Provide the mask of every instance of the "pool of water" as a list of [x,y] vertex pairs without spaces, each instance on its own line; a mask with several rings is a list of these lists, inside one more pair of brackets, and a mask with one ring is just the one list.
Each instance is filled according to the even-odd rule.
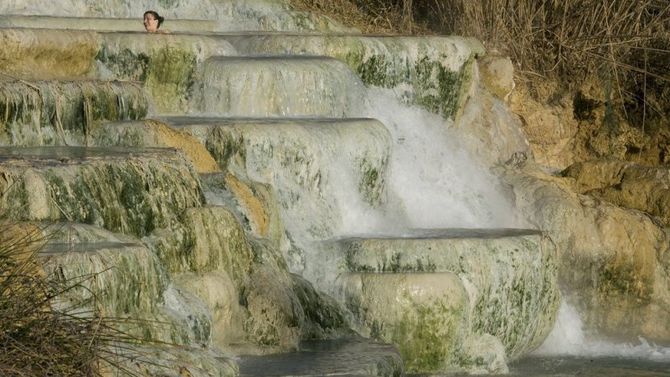
[[[670,361],[653,361],[645,359],[641,359],[614,357],[601,357],[597,358],[587,357],[530,357],[510,364],[510,373],[504,376],[513,377],[575,377],[579,376],[598,377],[665,377],[670,376]],[[460,377],[465,375],[455,375]]]

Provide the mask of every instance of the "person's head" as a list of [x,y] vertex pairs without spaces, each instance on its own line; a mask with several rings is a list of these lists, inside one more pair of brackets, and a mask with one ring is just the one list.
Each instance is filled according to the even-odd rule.
[[143,18],[143,22],[146,32],[156,32],[160,27],[160,26],[165,19],[159,15],[156,11],[151,10],[144,12]]

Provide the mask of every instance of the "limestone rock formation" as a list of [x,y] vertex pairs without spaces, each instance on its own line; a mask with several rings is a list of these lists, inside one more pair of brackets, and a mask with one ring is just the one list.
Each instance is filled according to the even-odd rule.
[[[638,336],[661,342],[667,342],[670,337],[670,325],[665,314],[670,307],[670,293],[668,289],[668,260],[669,244],[668,235],[661,226],[648,215],[639,211],[622,208],[602,200],[575,192],[570,179],[547,174],[533,164],[528,164],[523,168],[506,170],[503,174],[513,189],[518,206],[537,227],[545,230],[557,246],[560,255],[559,272],[560,281],[568,295],[566,299],[578,307],[588,328],[598,331],[601,336],[608,336],[618,339],[634,339]],[[596,181],[609,178],[601,176]]]
[[577,163],[572,165],[563,171],[562,175],[567,177],[574,178],[576,191],[581,193],[599,198],[625,208],[636,209],[654,216],[666,227],[670,226],[670,170],[662,166],[646,166],[629,162],[610,160],[597,160],[587,162]]

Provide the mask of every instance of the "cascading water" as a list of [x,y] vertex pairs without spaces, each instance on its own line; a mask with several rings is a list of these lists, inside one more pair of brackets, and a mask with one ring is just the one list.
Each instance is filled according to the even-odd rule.
[[583,323],[577,310],[567,302],[563,301],[559,309],[556,325],[543,344],[533,353],[538,356],[568,356],[594,358],[599,357],[618,357],[630,359],[646,359],[654,361],[670,361],[670,348],[656,345],[640,337],[638,343],[619,343],[611,341],[594,339],[584,332]]
[[[409,106],[399,101],[393,91],[373,88],[367,92],[368,106],[366,115],[378,119],[387,126],[394,142],[389,175],[389,188],[392,198],[388,204],[388,208],[404,208],[407,218],[402,226],[409,228],[515,228],[521,225],[509,198],[505,194],[496,177],[484,168],[457,139],[457,134],[450,129],[453,122],[415,106]],[[390,228],[397,229],[398,225]]]
[[365,105],[358,115],[379,119],[390,133],[390,150],[383,201],[376,206],[372,206],[361,195],[356,178],[349,165],[340,164],[335,160],[326,163],[330,177],[324,181],[325,198],[340,216],[329,216],[328,231],[315,235],[306,228],[304,223],[292,224],[297,217],[286,216],[287,228],[295,230],[292,236],[298,247],[319,256],[295,269],[307,275],[323,289],[332,293],[332,283],[339,272],[337,265],[342,262],[332,256],[332,250],[321,250],[320,241],[327,238],[333,239],[354,236],[394,235],[399,236],[412,234],[413,229],[448,228],[518,228],[523,224],[495,176],[473,158],[464,146],[459,146],[454,132],[449,127],[452,122],[418,107],[408,105],[399,100],[392,90],[375,88],[364,91]]
[[[297,273],[344,304],[356,290],[356,276],[379,285],[379,293],[392,300],[405,294],[392,288],[416,285],[431,295],[408,293],[409,304],[396,307],[397,316],[385,318],[387,329],[408,327],[412,333],[417,325],[405,311],[424,310],[422,316],[436,316],[437,331],[448,337],[434,344],[438,357],[417,349],[418,336],[400,333],[398,340],[376,334],[377,338],[402,344],[402,354],[410,359],[410,371],[443,370],[449,367],[491,371],[505,371],[505,347],[513,355],[521,354],[541,340],[558,302],[551,249],[539,232],[469,232],[429,231],[425,228],[509,228],[520,227],[509,201],[493,175],[468,154],[467,146],[459,146],[450,120],[406,103],[407,87],[399,94],[389,89],[365,88],[358,75],[340,61],[331,58],[266,56],[238,58],[208,59],[203,70],[192,118],[166,118],[167,122],[182,127],[202,142],[227,170],[238,176],[273,188],[289,242],[279,243],[292,272]],[[373,240],[387,236],[391,245],[406,244],[410,246],[390,256],[396,266],[392,276],[374,273],[361,275],[349,265],[340,240],[354,236]],[[477,269],[464,262],[456,263],[444,255],[455,246],[481,251]],[[350,45],[384,51],[384,39],[344,39],[329,42],[346,52]],[[458,104],[461,82],[457,73],[442,74],[447,78],[442,96],[449,96],[449,103]],[[419,61],[417,70],[439,70],[418,51],[408,53],[407,59]],[[253,37],[233,36],[234,45],[254,46]],[[451,60],[433,64],[465,64],[466,49]],[[506,311],[521,311],[519,320],[500,320]],[[215,188],[206,195],[212,202],[225,203]],[[487,309],[494,300],[505,300],[508,304]],[[509,300],[515,292],[526,292],[516,301]],[[427,250],[425,258],[414,265],[418,254]],[[324,44],[318,38],[310,38],[316,47]],[[438,265],[433,262],[444,257],[450,262]],[[359,331],[368,334],[367,325],[361,324]],[[532,274],[537,284],[525,284]],[[515,270],[507,267],[517,263],[524,267]],[[381,281],[387,276],[394,280],[388,284]],[[356,305],[348,308],[355,318]],[[451,308],[447,312],[438,310],[444,305]],[[499,254],[489,252],[494,244]],[[428,84],[420,89],[431,93]],[[474,260],[474,253],[463,260]],[[239,118],[246,113],[254,118]],[[464,351],[448,352],[455,347]],[[411,275],[420,270],[424,275]]]

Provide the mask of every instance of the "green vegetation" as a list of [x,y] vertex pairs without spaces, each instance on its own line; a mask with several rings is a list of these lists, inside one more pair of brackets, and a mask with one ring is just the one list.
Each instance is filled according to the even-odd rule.
[[128,82],[97,81],[78,81],[60,82],[38,81],[33,83],[20,80],[15,80],[4,84],[0,92],[0,137],[14,144],[67,144],[68,139],[88,137],[95,125],[106,120],[139,119],[147,114],[148,104],[140,85]]
[[416,102],[423,107],[435,113],[441,114],[446,117],[454,117],[462,105],[463,99],[463,93],[465,85],[470,79],[470,74],[472,66],[472,59],[465,64],[461,68],[459,72],[453,72],[446,68],[437,60],[431,60],[426,57],[424,57],[416,63],[416,79],[414,84],[417,89],[417,97]]
[[178,48],[171,48],[167,46],[147,53],[134,53],[128,49],[124,49],[116,53],[111,52],[104,46],[98,53],[96,59],[104,64],[117,77],[127,80],[144,82],[146,88],[156,105],[158,110],[168,112],[175,112],[181,110],[185,110],[186,100],[190,97],[195,78],[196,57],[194,53]]
[[614,260],[611,260],[598,268],[599,278],[598,290],[604,296],[610,296],[614,293],[636,297],[640,304],[647,304],[652,300],[653,288],[653,278],[637,271],[633,265]]
[[124,49],[117,53],[113,53],[103,46],[99,51],[95,59],[101,62],[113,73],[114,77],[119,77],[126,80],[137,81],[145,81],[146,79],[148,66],[150,62],[149,56],[143,53],[135,53],[129,49]]

